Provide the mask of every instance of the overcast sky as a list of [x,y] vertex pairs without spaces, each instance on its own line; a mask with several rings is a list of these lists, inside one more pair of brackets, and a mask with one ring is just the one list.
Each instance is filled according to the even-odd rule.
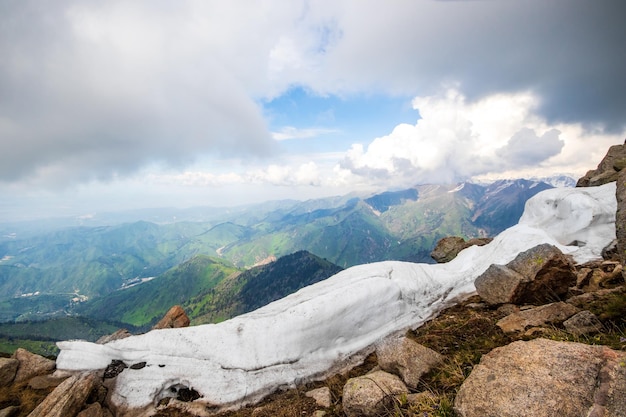
[[307,199],[359,190],[394,189],[424,183],[567,173],[577,176],[596,166],[610,145],[623,143],[626,133],[626,10],[623,0],[427,1],[414,0],[230,1],[20,1],[0,0],[0,215],[7,220],[36,213],[67,214],[153,206],[232,205],[281,198]]

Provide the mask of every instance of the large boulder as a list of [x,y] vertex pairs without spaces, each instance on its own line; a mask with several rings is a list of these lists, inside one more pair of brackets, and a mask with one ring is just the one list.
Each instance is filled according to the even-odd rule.
[[617,180],[618,174],[626,165],[626,145],[615,145],[610,147],[607,153],[595,170],[591,170],[578,180],[576,186],[580,187],[597,186],[612,182]]
[[170,309],[165,315],[152,329],[177,328],[186,327],[190,325],[190,320],[183,309],[180,305],[176,305],[170,308]]
[[396,395],[408,394],[408,389],[404,383],[396,376],[383,371],[375,371],[363,376],[349,379],[345,385],[343,391],[343,400],[342,398],[343,409],[347,417],[357,417],[378,416],[393,408],[393,403]]
[[455,410],[460,417],[524,417],[553,416],[566,417],[593,416],[614,417],[626,415],[626,367],[622,365],[626,359],[626,353],[612,350],[604,346],[592,346],[579,343],[559,342],[543,339],[538,339],[527,342],[519,341],[492,351],[484,356],[462,385],[455,399]]
[[9,385],[14,379],[16,375],[19,364],[19,360],[12,358],[0,358],[0,387]]
[[437,263],[445,263],[450,261],[456,257],[460,251],[474,245],[482,246],[492,241],[492,238],[473,238],[467,241],[464,238],[456,236],[451,236],[449,237],[445,237],[439,240],[430,255]]
[[501,265],[492,265],[474,281],[478,294],[483,300],[492,305],[512,303],[517,304],[540,304],[564,298],[567,294],[570,287],[576,284],[577,276],[571,260],[567,257],[555,246],[548,244],[542,244],[521,253],[512,261],[505,266]]
[[522,332],[533,327],[562,324],[561,323],[578,313],[579,309],[572,305],[564,302],[558,302],[513,313],[503,318],[496,323],[505,333],[509,333]]
[[417,388],[421,377],[443,361],[443,356],[429,348],[423,346],[413,340],[406,337],[399,338],[390,338],[381,343],[376,350],[379,365],[382,370],[400,376],[406,385],[412,388]]
[[29,415],[29,417],[74,417],[82,410],[89,395],[99,382],[99,379],[95,373],[91,372],[83,372],[85,373],[76,374],[67,379],[54,389]]
[[14,381],[19,382],[27,380],[34,376],[47,374],[54,370],[56,365],[55,361],[51,360],[39,355],[30,352],[22,348],[18,348],[12,356],[19,361],[18,369]]

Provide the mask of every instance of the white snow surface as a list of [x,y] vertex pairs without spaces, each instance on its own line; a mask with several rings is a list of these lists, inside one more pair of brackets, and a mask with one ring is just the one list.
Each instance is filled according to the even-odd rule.
[[[527,202],[525,211],[518,225],[505,230],[488,245],[465,249],[450,263],[433,265],[390,261],[355,266],[250,313],[220,323],[177,329],[158,330],[100,345],[83,341],[60,341],[57,368],[61,370],[87,370],[104,368],[115,358],[130,364],[146,361],[147,365],[141,370],[126,369],[119,375],[111,399],[119,407],[139,408],[156,404],[163,397],[172,395],[169,387],[179,385],[196,389],[203,397],[197,401],[223,406],[255,401],[278,388],[325,376],[349,358],[368,349],[387,336],[421,325],[457,297],[475,292],[474,280],[492,264],[506,264],[521,252],[543,243],[554,244],[580,262],[600,257],[601,250],[615,238],[615,183],[599,187],[550,189],[540,193]],[[576,241],[578,246],[565,246]]]

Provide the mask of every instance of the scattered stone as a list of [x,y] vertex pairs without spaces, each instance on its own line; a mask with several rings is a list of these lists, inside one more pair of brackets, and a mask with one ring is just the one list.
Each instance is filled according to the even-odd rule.
[[138,370],[144,368],[146,366],[146,362],[140,362],[138,363],[132,364],[130,367],[130,369],[134,370]]
[[78,414],[76,417],[104,417],[104,413],[101,404],[97,403],[90,404],[87,408],[80,412]]
[[177,396],[177,400],[185,402],[191,402],[201,397],[201,395],[195,389],[186,387],[183,387],[178,390]]
[[83,406],[89,394],[98,383],[98,378],[94,372],[85,372],[73,376],[65,380],[50,393],[29,415],[29,417],[63,417],[76,416]]
[[418,393],[413,393],[406,395],[406,399],[408,404],[417,406],[422,404],[427,403],[433,404],[436,398],[432,392],[426,391]]
[[109,335],[106,335],[99,338],[96,342],[98,344],[105,344],[116,340],[123,339],[133,335],[126,329],[120,329],[115,332]]
[[12,356],[19,361],[19,365],[17,371],[14,381],[19,382],[27,380],[34,376],[47,374],[54,370],[56,366],[56,362],[39,355],[30,352],[22,348],[18,348]]
[[394,396],[400,394],[408,394],[408,389],[404,383],[396,376],[383,371],[376,371],[363,376],[349,379],[343,389],[343,409],[347,417],[375,416],[380,415],[393,406]]
[[9,385],[14,379],[18,370],[19,362],[17,359],[11,358],[0,358],[0,387]]
[[486,416],[515,417],[556,416],[562,417],[595,416],[626,416],[626,367],[622,365],[626,359],[626,353],[612,350],[604,346],[592,346],[584,344],[537,339],[527,342],[519,341],[493,350],[484,356],[462,385],[455,399],[455,411],[461,417],[482,417]]
[[617,239],[614,239],[611,243],[604,248],[603,249],[601,253],[603,259],[608,260],[619,260],[619,256],[617,248]]
[[577,336],[597,333],[604,330],[604,326],[597,317],[589,311],[585,310],[576,314],[567,320],[563,322],[565,329],[570,333]]
[[448,236],[450,237],[445,237],[439,240],[430,255],[438,263],[445,263],[450,261],[456,257],[460,251],[474,245],[482,246],[492,241],[492,238],[474,238],[467,241],[463,238],[458,236]]
[[513,304],[504,304],[497,308],[498,312],[505,315],[508,315],[519,312],[520,310],[519,306],[517,306]]
[[176,305],[170,308],[170,309],[165,315],[153,328],[153,329],[175,328],[188,327],[190,323],[190,320],[180,305]]
[[313,413],[313,417],[325,417],[327,413],[326,412],[326,411],[321,410],[317,410]]
[[9,406],[0,410],[0,417],[14,417],[18,416],[20,411],[20,407],[18,406]]
[[588,292],[577,296],[571,297],[566,302],[580,308],[584,308],[585,305],[594,302],[602,302],[608,300],[616,295],[626,293],[626,287],[621,286],[615,288],[603,289],[596,291],[592,292]]
[[313,398],[316,402],[316,404],[322,407],[329,408],[332,403],[332,398],[330,390],[328,387],[323,387],[309,391],[305,395],[308,397]]
[[531,327],[559,324],[571,317],[575,314],[579,312],[579,309],[570,304],[563,302],[558,302],[511,314],[499,320],[496,324],[499,327],[506,333],[523,332]]
[[576,283],[576,274],[570,258],[565,256],[559,249],[552,245],[542,244],[521,253],[512,261],[505,266],[493,264],[480,276],[476,279],[475,284],[479,296],[488,303],[493,305],[509,303],[517,304],[536,303],[540,304],[564,298],[568,294],[568,289]]
[[111,362],[107,367],[104,372],[103,378],[106,379],[114,378],[121,373],[124,369],[128,368],[128,367],[123,361],[113,359]]
[[389,338],[385,340],[377,347],[376,352],[378,360],[378,364],[382,370],[400,376],[406,385],[415,389],[418,385],[421,377],[443,361],[442,355],[430,349],[419,344],[413,340],[406,337],[400,337],[398,338]]

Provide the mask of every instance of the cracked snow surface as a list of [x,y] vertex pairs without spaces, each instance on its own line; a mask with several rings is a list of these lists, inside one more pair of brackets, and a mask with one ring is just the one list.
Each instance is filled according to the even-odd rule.
[[[138,408],[152,405],[170,394],[172,385],[196,390],[202,396],[197,400],[220,406],[254,401],[278,388],[325,376],[335,371],[356,355],[364,352],[381,339],[394,333],[419,326],[456,298],[475,291],[474,280],[492,264],[506,264],[521,252],[543,243],[554,244],[580,262],[600,257],[601,250],[615,238],[615,183],[599,187],[551,189],[538,194],[529,201],[519,224],[503,232],[488,245],[468,248],[447,264],[432,265],[390,261],[355,266],[257,310],[221,323],[177,329],[162,329],[100,345],[82,341],[60,341],[57,368],[63,370],[105,369],[114,359],[129,363],[146,362],[146,366],[138,370],[125,370],[117,376],[112,401],[120,407]],[[564,246],[577,241],[579,246]]]

